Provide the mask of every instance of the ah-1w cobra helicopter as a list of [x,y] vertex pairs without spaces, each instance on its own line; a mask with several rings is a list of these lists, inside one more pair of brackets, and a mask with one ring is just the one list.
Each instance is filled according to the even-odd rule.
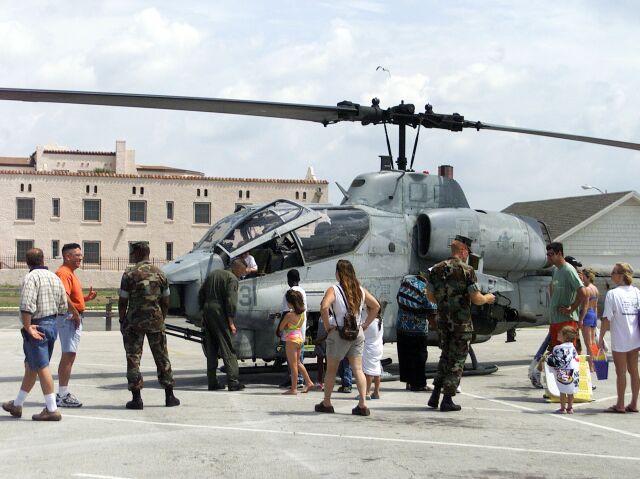
[[[397,169],[392,168],[390,146],[380,171],[358,175],[347,190],[341,188],[344,198],[340,206],[323,204],[305,205],[289,200],[278,200],[269,204],[252,206],[233,213],[214,224],[193,250],[163,267],[171,283],[173,310],[197,324],[200,318],[196,296],[204,279],[213,270],[227,267],[230,261],[248,251],[256,258],[262,275],[240,281],[235,346],[240,359],[275,359],[277,342],[274,315],[279,311],[286,286],[286,270],[297,267],[308,296],[308,337],[314,337],[319,317],[320,301],[326,289],[334,282],[335,262],[342,257],[351,261],[364,285],[384,304],[385,341],[395,341],[396,293],[402,276],[424,270],[449,256],[449,244],[457,234],[473,239],[473,261],[482,291],[496,293],[499,299],[495,305],[474,309],[475,342],[482,342],[513,327],[544,324],[550,278],[544,247],[550,240],[545,225],[533,218],[471,209],[459,184],[447,175],[431,175],[413,172],[416,145],[408,168],[406,155],[406,127],[418,128],[416,146],[421,127],[461,131],[466,128],[494,130],[550,137],[639,150],[640,144],[560,133],[494,125],[466,120],[459,114],[438,114],[427,104],[424,112],[416,112],[413,105],[404,103],[383,110],[375,98],[370,107],[344,101],[334,106],[325,106],[186,97],[15,89],[0,89],[0,99],[28,101],[182,110],[269,117],[317,122],[325,126],[343,121],[360,122],[364,125],[397,125],[399,130]],[[198,340],[200,330],[167,326],[187,339]]]

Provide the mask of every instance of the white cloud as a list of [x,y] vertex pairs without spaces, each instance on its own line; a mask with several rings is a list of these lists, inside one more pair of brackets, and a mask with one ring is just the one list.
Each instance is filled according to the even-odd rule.
[[[77,89],[234,98],[331,105],[345,99],[367,105],[377,96],[385,109],[403,100],[421,110],[430,102],[438,113],[458,112],[471,120],[635,141],[640,141],[640,90],[637,75],[637,46],[640,36],[635,20],[638,9],[634,4],[607,4],[606,9],[595,2],[488,3],[431,1],[286,3],[249,1],[238,4],[186,0],[182,2],[134,0],[91,4],[84,2],[40,2],[37,9],[12,5],[0,11],[0,66],[2,86]],[[0,104],[0,155],[29,155],[38,143],[56,142],[78,148],[111,149],[116,138],[126,140],[141,163],[162,163],[204,171],[211,175],[302,177],[311,163],[320,177],[347,185],[358,172],[375,170],[387,148],[382,127],[346,123],[325,127],[305,122],[187,113],[5,102]],[[571,142],[489,131],[452,133],[422,129],[415,169],[435,171],[438,164],[451,163],[472,205],[497,210],[515,201],[581,194],[580,184],[589,183],[610,191],[635,189],[640,172],[640,153]],[[390,128],[393,153],[397,154],[397,132]],[[408,155],[416,131],[409,131]],[[391,75],[375,70],[379,64],[390,70]],[[333,189],[334,200],[342,197]]]

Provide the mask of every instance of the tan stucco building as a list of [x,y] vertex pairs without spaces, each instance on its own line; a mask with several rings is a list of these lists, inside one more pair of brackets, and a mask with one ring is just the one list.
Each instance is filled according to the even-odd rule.
[[16,267],[9,262],[22,260],[27,249],[34,246],[43,249],[46,258],[60,258],[62,244],[73,242],[82,244],[85,255],[85,266],[111,270],[122,270],[129,255],[129,243],[141,240],[149,240],[152,256],[160,261],[170,260],[188,251],[217,220],[231,213],[241,204],[264,203],[280,197],[306,203],[328,201],[328,182],[316,179],[312,172],[302,179],[260,179],[211,177],[199,172],[160,166],[145,166],[135,164],[135,152],[127,149],[124,141],[117,141],[115,152],[77,151],[56,147],[39,147],[29,158],[0,157],[0,269]]

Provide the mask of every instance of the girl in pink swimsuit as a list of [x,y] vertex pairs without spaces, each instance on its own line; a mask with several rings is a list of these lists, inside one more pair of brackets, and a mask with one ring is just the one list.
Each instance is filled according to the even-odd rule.
[[286,395],[297,395],[297,386],[298,370],[303,375],[305,382],[305,386],[302,392],[307,393],[314,385],[304,365],[300,360],[300,353],[303,346],[303,337],[301,329],[304,322],[304,317],[305,309],[302,294],[290,288],[285,296],[290,311],[285,314],[278,327],[277,331],[285,342],[285,350],[291,373],[291,389],[283,393]]

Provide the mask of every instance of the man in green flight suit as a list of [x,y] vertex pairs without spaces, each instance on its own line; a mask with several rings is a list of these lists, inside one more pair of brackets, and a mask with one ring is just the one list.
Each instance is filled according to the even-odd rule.
[[227,376],[227,386],[229,391],[241,391],[245,386],[239,382],[239,372],[237,358],[232,342],[232,335],[236,334],[235,320],[238,291],[238,279],[245,274],[246,266],[240,259],[234,259],[230,266],[230,270],[214,270],[205,280],[199,292],[198,298],[200,310],[202,311],[207,355],[207,368],[208,390],[215,390],[223,389],[216,376],[219,355],[222,358]]
[[439,410],[444,412],[461,410],[461,406],[454,403],[452,399],[460,382],[473,333],[470,305],[472,303],[476,305],[491,304],[495,303],[495,297],[492,293],[482,294],[479,289],[474,269],[467,262],[472,240],[459,234],[451,243],[451,257],[433,266],[428,274],[427,295],[430,301],[437,304],[438,312],[438,329],[441,352],[437,373],[434,379],[434,390],[428,402],[428,407],[437,408],[440,402],[440,392],[445,393]]
[[122,333],[127,362],[127,372],[128,388],[132,393],[133,399],[125,404],[127,409],[144,409],[141,394],[143,379],[139,369],[145,334],[157,368],[159,382],[165,389],[165,403],[167,407],[178,406],[181,402],[174,396],[173,389],[175,383],[168,354],[164,322],[168,309],[170,292],[167,278],[161,270],[149,262],[149,247],[147,241],[132,242],[132,257],[135,265],[127,268],[122,277],[120,286],[118,307],[121,333]]

